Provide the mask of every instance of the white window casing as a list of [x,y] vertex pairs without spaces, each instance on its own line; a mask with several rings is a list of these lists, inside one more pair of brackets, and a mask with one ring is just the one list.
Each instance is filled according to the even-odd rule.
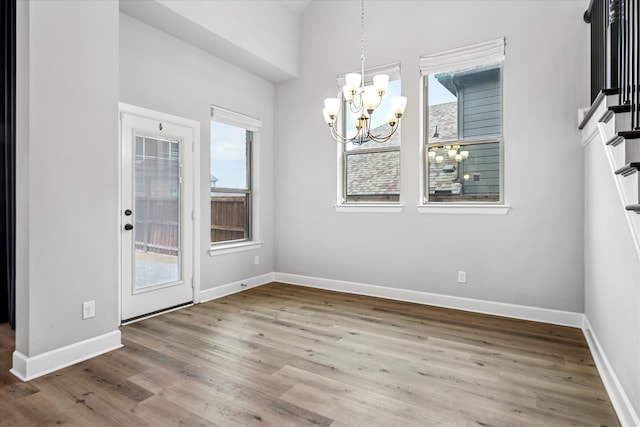
[[251,240],[245,241],[211,244],[208,252],[209,256],[215,256],[250,250],[259,249],[263,243],[260,239],[260,199],[261,195],[260,186],[260,132],[262,125],[262,120],[242,114],[216,105],[211,105],[211,119],[214,121],[242,128],[252,132],[251,155],[251,169],[250,173],[251,179],[251,222],[250,226],[252,230]]
[[[454,72],[483,67],[494,64],[504,64],[506,42],[504,36],[499,38],[422,56],[419,59],[422,88],[426,87],[425,82],[429,75],[444,72]],[[420,201],[417,207],[419,213],[430,214],[493,214],[504,215],[510,210],[510,206],[504,204],[504,193],[503,140],[500,136],[500,172],[501,176],[500,189],[500,203],[482,204],[459,201],[447,202],[427,202],[427,196],[428,188],[427,181],[428,168],[426,158],[428,147],[429,129],[426,120],[427,115],[424,110],[421,115],[423,122],[421,128],[421,151],[420,160],[421,176]],[[421,94],[421,108],[428,109],[428,102],[425,89]]]
[[[395,202],[353,203],[346,203],[347,196],[345,186],[346,178],[346,169],[344,151],[344,145],[337,142],[337,201],[334,207],[336,212],[379,213],[401,213],[403,208],[399,201]],[[390,82],[396,80],[401,80],[401,63],[399,61],[377,66],[364,69],[364,81],[362,84],[366,86],[373,84],[373,76],[380,74],[388,74]],[[342,98],[342,88],[346,83],[346,73],[336,75],[337,97]],[[338,119],[338,128],[343,128],[343,123],[342,114]],[[360,74],[362,70],[351,71]]]

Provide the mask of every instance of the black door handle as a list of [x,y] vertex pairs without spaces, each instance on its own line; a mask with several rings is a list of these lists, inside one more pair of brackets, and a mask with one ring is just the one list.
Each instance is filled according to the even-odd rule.
[[131,224],[125,224],[124,229],[127,230],[131,230],[135,227]]
[[131,216],[132,214],[132,210],[130,209],[126,209],[124,212],[125,215],[127,216]]

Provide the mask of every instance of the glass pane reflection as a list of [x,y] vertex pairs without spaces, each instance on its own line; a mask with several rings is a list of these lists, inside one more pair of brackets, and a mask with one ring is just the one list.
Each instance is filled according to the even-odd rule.
[[135,141],[135,205],[134,210],[135,226],[134,291],[150,287],[177,282],[181,277],[181,263],[179,226],[180,198],[179,171],[180,173],[179,141],[136,136]]

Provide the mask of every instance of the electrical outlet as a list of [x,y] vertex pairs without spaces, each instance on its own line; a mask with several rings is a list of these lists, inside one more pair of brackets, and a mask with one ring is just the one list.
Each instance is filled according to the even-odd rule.
[[257,254],[254,258],[254,261],[255,265],[259,265],[260,261],[259,257]]
[[88,302],[83,302],[82,307],[82,318],[83,320],[95,317],[95,301],[86,301]]
[[462,284],[467,283],[467,276],[466,271],[458,271],[457,276],[457,282]]

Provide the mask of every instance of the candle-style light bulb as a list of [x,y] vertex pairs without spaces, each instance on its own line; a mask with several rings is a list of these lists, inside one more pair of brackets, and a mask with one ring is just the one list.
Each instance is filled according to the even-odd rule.
[[388,85],[389,80],[389,76],[385,74],[381,74],[374,76],[373,80],[375,89],[377,93],[381,96],[385,93],[386,93]]
[[391,127],[395,126],[396,122],[397,124],[397,119],[393,113],[394,112],[389,112],[387,117],[387,121]]
[[348,103],[352,103],[353,101],[354,96],[353,92],[349,86],[348,85],[344,85],[343,88],[343,95],[345,99]]
[[361,75],[357,73],[347,73],[345,77],[346,85],[350,87],[352,90],[356,90],[360,87],[361,79]]
[[324,104],[325,108],[326,109],[329,116],[336,117],[338,114],[340,106],[340,99],[336,98],[328,98],[324,100]]
[[330,116],[328,112],[327,108],[323,108],[323,110],[322,110],[325,122],[330,126],[331,126],[333,121]]
[[406,108],[407,101],[407,97],[397,96],[399,97],[394,97],[391,101],[391,107],[395,115],[399,118],[403,115]]
[[362,97],[364,106],[364,111],[365,109],[370,115],[380,103],[380,95],[373,91],[369,90],[364,92]]

